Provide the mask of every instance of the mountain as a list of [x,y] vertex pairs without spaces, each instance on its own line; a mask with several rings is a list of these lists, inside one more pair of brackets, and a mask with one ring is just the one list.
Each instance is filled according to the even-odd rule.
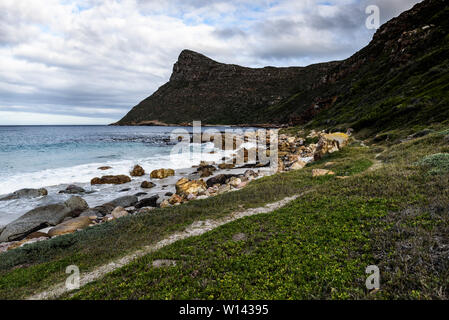
[[357,130],[364,128],[372,128],[376,131],[397,126],[444,122],[449,118],[449,38],[448,33],[449,9],[447,0],[425,0],[382,26],[375,34],[370,44],[346,60],[312,65],[305,67],[276,68],[268,67],[255,69],[220,63],[193,51],[183,50],[175,64],[170,80],[149,97],[133,108],[117,125],[182,124],[200,120],[205,124],[259,125],[293,125],[306,124],[331,128],[352,127]]

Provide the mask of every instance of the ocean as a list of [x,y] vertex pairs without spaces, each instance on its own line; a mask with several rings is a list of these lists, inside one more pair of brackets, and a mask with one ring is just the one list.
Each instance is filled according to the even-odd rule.
[[[128,174],[135,164],[140,164],[149,174],[152,170],[161,168],[186,169],[180,175],[189,174],[193,165],[197,165],[200,160],[213,161],[217,162],[226,155],[225,151],[215,149],[213,143],[201,144],[200,148],[191,148],[195,152],[202,152],[189,156],[179,154],[173,157],[169,156],[175,144],[170,141],[170,136],[174,129],[184,129],[191,132],[193,128],[181,127],[89,126],[0,126],[0,196],[24,188],[47,188],[50,194],[46,197],[35,199],[23,199],[7,201],[0,201],[0,225],[5,225],[36,206],[64,201],[71,196],[58,193],[70,184],[75,184],[95,193],[83,197],[90,206],[99,205],[115,198],[145,190],[140,189],[140,183],[150,177],[133,179],[132,183],[124,185],[90,186],[90,179],[104,175]],[[170,190],[163,186],[158,186],[153,192],[165,193]],[[106,171],[99,171],[100,166],[109,166],[113,169]],[[206,128],[224,130],[225,127]],[[178,175],[171,179],[179,179]],[[167,184],[174,182],[166,180]],[[214,155],[209,153],[215,151]]]

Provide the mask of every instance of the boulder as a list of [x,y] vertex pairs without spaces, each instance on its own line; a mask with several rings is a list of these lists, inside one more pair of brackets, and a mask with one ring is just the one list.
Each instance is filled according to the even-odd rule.
[[236,188],[238,188],[238,189],[246,187],[248,185],[249,181],[244,181],[240,183]]
[[232,164],[222,163],[218,165],[218,168],[223,170],[227,169],[231,169],[235,168],[235,164]]
[[26,213],[6,226],[2,233],[0,235],[0,242],[5,242],[9,241],[20,240],[24,238],[28,235],[36,231],[49,226],[54,226],[62,222],[66,217],[76,217],[84,210],[88,208],[87,203],[82,199],[76,196],[71,198],[64,203],[60,204],[54,204],[38,207]]
[[290,170],[297,170],[302,169],[306,166],[306,162],[299,160],[295,162],[291,165]]
[[144,196],[148,194],[149,193],[143,192],[138,192],[140,193],[136,193],[135,196],[138,197]]
[[116,219],[127,216],[130,214],[122,207],[116,207],[111,213],[112,217],[113,215],[114,219]]
[[160,205],[161,209],[162,208],[170,207],[171,206],[168,200],[164,200]]
[[172,169],[159,169],[151,172],[150,176],[154,179],[164,179],[170,176],[174,176],[175,175],[175,171]]
[[199,171],[201,179],[202,178],[208,177],[212,175],[213,175],[213,170],[212,170],[208,168],[203,168],[203,169]]
[[78,230],[83,229],[89,227],[91,220],[87,217],[78,217],[64,222],[49,230],[48,235],[51,237],[59,235],[67,234],[75,232]]
[[349,140],[349,136],[344,133],[334,133],[330,134],[321,134],[316,149],[314,153],[314,160],[316,161],[321,159],[324,155],[328,153],[332,153],[338,151],[345,146],[346,146]]
[[0,198],[0,201],[4,201],[11,200],[26,198],[34,198],[48,195],[48,191],[46,189],[42,188],[40,189],[24,189],[18,190],[4,197]]
[[221,194],[226,192],[231,191],[231,186],[228,184],[224,184],[220,186],[217,191],[217,194]]
[[139,209],[145,207],[157,207],[157,200],[159,199],[159,195],[155,195],[149,198],[145,198],[139,201],[135,206],[136,209]]
[[181,203],[183,200],[184,199],[180,196],[176,194],[173,194],[168,201],[169,203],[169,204],[173,205],[177,203]]
[[138,201],[138,200],[137,196],[123,196],[112,201],[99,206],[94,207],[82,212],[80,216],[90,217],[91,216],[103,217],[109,214],[117,207],[130,207],[135,205]]
[[190,194],[197,195],[206,191],[207,187],[206,183],[202,180],[189,180],[185,178],[181,178],[175,185],[176,189],[176,194],[187,197]]
[[313,169],[312,172],[312,176],[314,177],[318,177],[328,175],[332,175],[336,174],[332,171],[325,169]]
[[109,205],[111,205],[115,207],[122,207],[124,208],[133,206],[138,202],[138,198],[135,196],[125,196],[113,200],[113,201],[106,203]]
[[242,182],[241,178],[233,177],[229,179],[229,183],[232,187],[237,188]]
[[136,177],[143,176],[145,174],[145,170],[140,166],[139,165],[135,165],[133,169],[130,173],[130,174],[132,177]]
[[259,175],[258,174],[252,170],[246,170],[244,173],[244,177],[248,179],[255,178]]
[[141,188],[148,189],[152,188],[156,186],[157,185],[152,182],[148,181],[143,181],[141,185]]
[[75,186],[77,185],[70,185],[64,190],[59,191],[60,194],[82,194],[86,192],[86,190],[81,187]]
[[123,184],[131,182],[131,178],[129,176],[123,175],[111,176],[113,175],[107,175],[109,176],[104,176],[100,178],[97,177],[91,180],[91,184],[93,185],[108,184],[114,184],[118,185],[119,184]]
[[113,205],[107,204],[102,204],[104,205],[97,206],[93,208],[91,208],[83,212],[82,212],[80,216],[91,217],[95,216],[98,217],[102,217],[107,215],[110,214],[115,207]]
[[225,174],[220,174],[216,176],[209,178],[206,182],[207,187],[211,187],[217,184],[225,184],[227,180],[231,178],[236,176],[237,175]]

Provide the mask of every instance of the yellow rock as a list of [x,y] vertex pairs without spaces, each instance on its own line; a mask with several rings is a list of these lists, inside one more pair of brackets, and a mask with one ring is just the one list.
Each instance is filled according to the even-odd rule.
[[330,134],[323,134],[321,135],[314,153],[314,159],[317,160],[321,159],[324,155],[328,153],[332,153],[338,151],[345,146],[346,146],[349,140],[349,136],[344,133],[334,133]]
[[159,169],[151,172],[151,178],[156,179],[162,179],[166,178],[170,176],[174,176],[175,175],[175,171],[172,169]]
[[183,196],[187,196],[190,194],[195,195],[195,196],[206,191],[207,187],[206,183],[202,180],[189,180],[185,178],[181,178],[175,185],[176,189],[176,194]]
[[336,174],[332,171],[324,169],[313,169],[312,172],[312,176],[315,177],[323,176],[328,175],[332,175]]
[[168,200],[164,200],[160,205],[160,208],[164,208],[169,207],[171,206]]
[[290,170],[297,170],[302,169],[306,166],[306,162],[299,160],[295,162],[294,162],[290,168]]
[[48,235],[52,237],[57,235],[61,235],[75,232],[77,230],[86,228],[90,225],[91,221],[90,221],[89,217],[80,217],[72,219],[71,219],[58,225],[55,227],[49,230]]
[[169,203],[169,204],[173,205],[177,203],[181,203],[183,200],[183,198],[177,194],[173,194],[168,201]]
[[114,219],[116,219],[127,216],[130,214],[122,207],[116,207],[111,213],[112,217],[113,215]]

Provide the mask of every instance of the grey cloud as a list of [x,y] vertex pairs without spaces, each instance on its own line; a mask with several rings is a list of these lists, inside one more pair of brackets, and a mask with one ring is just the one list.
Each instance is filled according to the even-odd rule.
[[[107,110],[118,120],[126,111],[153,92],[168,79],[174,62],[182,49],[190,48],[210,56],[219,61],[257,67],[268,65],[281,66],[306,64],[346,58],[368,43],[373,32],[365,28],[365,7],[369,4],[379,4],[383,21],[411,7],[417,0],[366,0],[354,5],[338,5],[334,17],[328,18],[313,5],[303,11],[287,10],[294,2],[273,2],[273,10],[267,10],[267,0],[260,0],[257,6],[252,0],[238,1],[175,0],[162,3],[154,0],[117,1],[118,9],[111,5],[113,1],[106,2],[98,0],[77,0],[82,7],[91,9],[72,16],[69,10],[50,8],[45,0],[34,0],[43,4],[25,12],[22,6],[30,0],[15,0],[23,5],[9,8],[0,3],[0,60],[8,59],[4,70],[0,70],[0,111],[13,111],[22,105],[24,111],[102,118]],[[217,5],[229,6],[218,16],[220,20],[207,23]],[[193,26],[183,20],[184,14],[194,13],[198,18]],[[39,28],[46,23],[46,17],[50,17],[46,28],[51,28],[52,33]],[[275,10],[277,5],[283,5],[284,10],[279,12]],[[47,9],[56,9],[52,14],[47,15]]]
[[247,37],[247,34],[245,32],[238,28],[221,28],[214,30],[213,34],[220,38],[225,39],[229,39],[235,37],[243,37],[243,38]]

